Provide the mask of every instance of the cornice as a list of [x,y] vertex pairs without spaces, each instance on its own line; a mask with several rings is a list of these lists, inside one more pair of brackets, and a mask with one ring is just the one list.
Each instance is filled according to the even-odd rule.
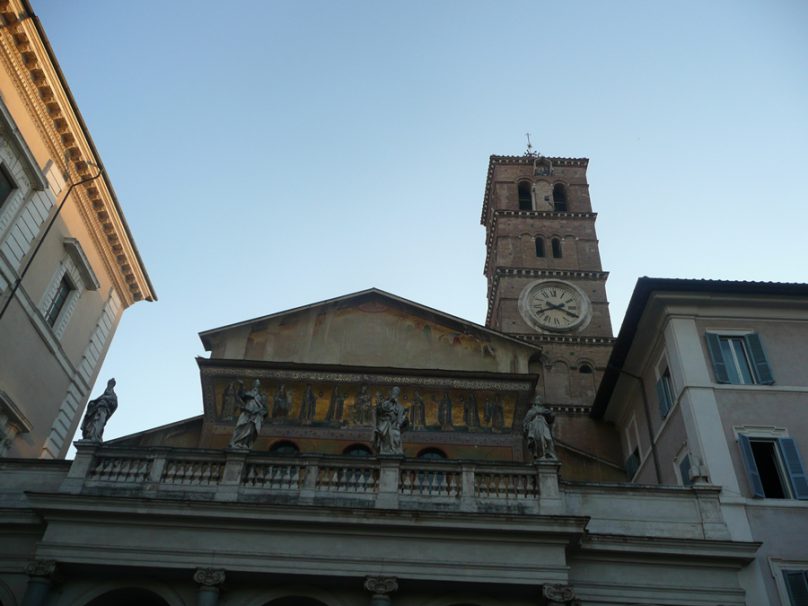
[[[50,158],[62,173],[73,175],[72,182],[94,176],[96,169],[92,165],[103,166],[47,42],[27,4],[17,0],[0,0],[0,16],[5,24],[0,30],[0,52],[5,67],[21,97],[30,116],[49,152]],[[152,300],[156,298],[106,174],[102,178],[73,189],[79,213],[101,254],[108,274],[126,307],[142,299]]]
[[577,336],[563,335],[538,334],[512,334],[513,337],[533,343],[547,343],[577,345],[588,345],[586,346],[599,345],[612,347],[615,341],[614,337]]
[[562,270],[539,269],[533,268],[507,268],[501,267],[496,269],[489,285],[488,296],[486,322],[486,326],[490,326],[496,294],[498,289],[501,276],[514,277],[540,278],[578,279],[600,281],[606,282],[609,273],[604,271]]
[[490,226],[486,226],[486,256],[484,264],[484,272],[488,271],[499,217],[515,218],[513,217],[551,220],[560,220],[564,219],[581,220],[590,220],[595,221],[597,217],[597,213],[591,212],[575,212],[537,211],[495,209],[493,213]]
[[[503,164],[516,165],[532,165],[537,158],[532,155],[515,156],[501,155],[490,155],[481,217],[481,224],[485,224],[485,221],[489,206],[491,185],[493,180],[493,175],[495,166]],[[578,167],[587,168],[589,160],[586,158],[570,158],[548,157],[554,167]]]

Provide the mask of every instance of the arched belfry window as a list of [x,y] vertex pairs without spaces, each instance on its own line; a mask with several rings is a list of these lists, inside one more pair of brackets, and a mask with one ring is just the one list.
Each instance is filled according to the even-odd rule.
[[532,210],[533,208],[531,190],[531,184],[526,181],[518,182],[518,194],[519,210]]
[[535,237],[535,251],[536,257],[545,257],[545,252],[544,239],[541,237]]
[[558,238],[553,238],[551,242],[552,254],[553,258],[561,258],[562,256],[561,240]]
[[567,200],[566,189],[564,185],[560,183],[556,183],[553,188],[553,196],[554,210],[557,212],[567,212]]

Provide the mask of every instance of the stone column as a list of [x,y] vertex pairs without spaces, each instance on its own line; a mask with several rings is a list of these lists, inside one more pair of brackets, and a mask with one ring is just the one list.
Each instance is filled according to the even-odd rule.
[[398,588],[397,579],[394,577],[381,577],[367,576],[365,582],[364,587],[373,594],[370,603],[371,606],[391,606],[392,602],[390,598],[387,594],[396,591]]
[[203,568],[197,568],[193,576],[194,581],[199,585],[197,595],[197,606],[216,606],[218,602],[220,586],[225,580],[225,572],[223,569]]
[[542,588],[542,606],[581,606],[581,602],[576,596],[573,588],[569,585],[557,584],[545,584]]
[[56,567],[56,562],[53,560],[36,560],[29,563],[26,567],[26,571],[29,576],[28,582],[21,606],[44,606],[48,597]]

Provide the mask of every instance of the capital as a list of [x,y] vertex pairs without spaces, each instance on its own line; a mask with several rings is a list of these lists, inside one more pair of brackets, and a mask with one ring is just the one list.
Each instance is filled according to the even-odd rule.
[[375,595],[383,595],[394,592],[398,589],[397,579],[395,577],[367,576],[364,585],[365,589],[371,592]]
[[557,584],[545,584],[542,588],[542,596],[544,599],[543,604],[546,606],[580,606],[581,602],[576,596],[573,588],[569,585]]
[[220,585],[225,582],[225,572],[223,569],[205,568],[199,568],[194,572],[193,579],[197,584],[209,587]]
[[28,575],[34,577],[51,577],[55,572],[56,568],[56,564],[55,560],[35,560],[28,563],[25,570]]

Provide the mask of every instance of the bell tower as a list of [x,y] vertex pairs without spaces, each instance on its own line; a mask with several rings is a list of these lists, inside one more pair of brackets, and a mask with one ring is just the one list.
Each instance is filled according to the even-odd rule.
[[484,272],[487,279],[488,304],[486,326],[542,346],[542,355],[535,362],[535,371],[541,373],[545,399],[552,404],[590,406],[613,343],[605,284],[608,274],[602,269],[586,174],[588,159],[543,157],[529,148],[524,156],[490,156],[481,220],[486,229],[486,258]]

